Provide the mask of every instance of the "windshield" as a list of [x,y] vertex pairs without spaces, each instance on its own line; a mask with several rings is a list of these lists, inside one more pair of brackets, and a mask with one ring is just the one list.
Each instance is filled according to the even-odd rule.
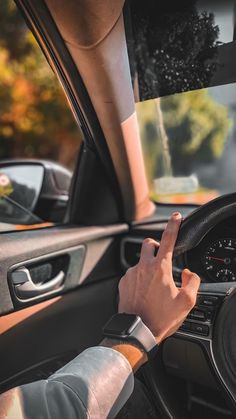
[[145,161],[152,199],[160,202],[183,203],[196,203],[201,204],[222,194],[235,191],[236,169],[235,159],[236,153],[235,128],[236,105],[236,84],[232,84],[173,95],[136,104]]
[[236,2],[232,0],[221,2],[206,0],[180,0],[174,4],[168,0],[157,2],[153,0],[139,1],[129,0],[127,4],[127,10],[125,14],[126,34],[135,101],[151,197],[160,202],[202,204],[219,195],[235,191],[236,165],[234,161],[236,148],[235,131],[236,103],[236,44],[235,40]]

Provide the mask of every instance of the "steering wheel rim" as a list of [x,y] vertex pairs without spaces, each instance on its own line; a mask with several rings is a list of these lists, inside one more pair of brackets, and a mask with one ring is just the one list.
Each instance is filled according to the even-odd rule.
[[174,253],[175,256],[179,255],[197,246],[200,242],[210,230],[223,220],[228,218],[231,216],[236,214],[236,192],[231,194],[223,195],[205,204],[198,208],[187,216],[182,222],[176,243]]

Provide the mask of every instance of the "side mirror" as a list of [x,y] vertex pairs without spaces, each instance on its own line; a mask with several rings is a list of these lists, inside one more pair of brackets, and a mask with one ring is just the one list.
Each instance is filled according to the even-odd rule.
[[0,222],[15,224],[34,224],[41,221],[54,222],[63,222],[69,197],[69,191],[72,175],[70,171],[58,164],[49,161],[39,160],[6,160],[0,162]]

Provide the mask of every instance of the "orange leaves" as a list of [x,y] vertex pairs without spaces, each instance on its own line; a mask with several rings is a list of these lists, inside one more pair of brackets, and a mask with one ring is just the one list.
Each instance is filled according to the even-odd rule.
[[[15,9],[13,15],[7,6],[4,10],[4,19],[0,17],[1,26],[0,51],[0,158],[29,157],[49,159],[63,163],[68,167],[72,167],[81,139],[81,135],[76,126],[59,84],[30,31],[26,27]],[[6,1],[8,5],[12,2]]]

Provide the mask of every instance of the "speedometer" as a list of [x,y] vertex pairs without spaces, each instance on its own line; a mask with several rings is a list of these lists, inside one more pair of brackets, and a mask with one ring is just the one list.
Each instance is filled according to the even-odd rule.
[[213,280],[219,282],[230,282],[236,280],[236,239],[227,238],[223,238],[217,240],[208,247],[203,257],[203,266],[204,270],[209,276]]

